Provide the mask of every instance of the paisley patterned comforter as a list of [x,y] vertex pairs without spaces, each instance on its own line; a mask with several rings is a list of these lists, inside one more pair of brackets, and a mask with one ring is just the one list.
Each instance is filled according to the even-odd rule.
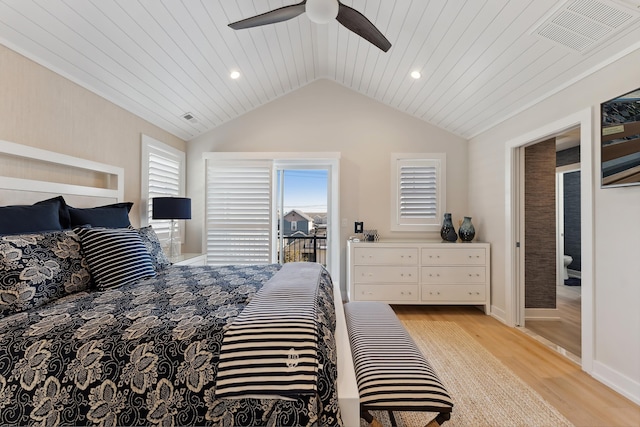
[[157,277],[103,292],[80,292],[39,307],[0,318],[0,425],[153,425],[210,425],[229,426],[252,425],[340,425],[336,386],[335,319],[331,283],[328,273],[322,270],[320,305],[328,324],[318,326],[322,332],[319,349],[320,369],[316,395],[287,400],[277,399],[216,399],[215,392],[218,355],[226,325],[230,324],[257,292],[281,267],[275,264],[263,266],[196,267],[190,266],[173,266],[158,273]]

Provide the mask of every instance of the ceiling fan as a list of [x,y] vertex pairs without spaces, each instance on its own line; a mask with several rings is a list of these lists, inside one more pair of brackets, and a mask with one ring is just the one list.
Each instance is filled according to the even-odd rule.
[[231,28],[236,30],[249,28],[286,21],[306,12],[310,20],[319,24],[325,24],[335,19],[342,25],[371,43],[385,52],[390,49],[391,44],[379,30],[363,15],[354,9],[343,4],[338,0],[304,0],[299,3],[283,7],[252,17],[229,24]]

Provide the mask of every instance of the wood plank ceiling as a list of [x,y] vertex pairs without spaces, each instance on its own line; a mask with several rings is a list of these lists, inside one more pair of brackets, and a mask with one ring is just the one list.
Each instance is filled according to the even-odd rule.
[[[187,141],[228,121],[318,79],[327,78],[392,107],[468,139],[640,46],[640,0],[367,0],[343,0],[344,4],[364,13],[394,45],[386,54],[333,21],[325,26],[312,23],[305,14],[278,24],[235,32],[226,24],[299,1],[295,0],[0,0],[0,43],[57,72]],[[229,76],[232,69],[240,72],[242,77],[233,81]],[[423,75],[418,81],[411,78],[410,72],[417,70]],[[198,122],[184,120],[183,114],[191,113]]]

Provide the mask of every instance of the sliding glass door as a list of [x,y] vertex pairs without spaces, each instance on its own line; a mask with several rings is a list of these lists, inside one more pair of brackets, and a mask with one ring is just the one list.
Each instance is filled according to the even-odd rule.
[[333,277],[339,277],[339,229],[332,227],[338,216],[339,156],[333,153],[206,153],[206,248],[208,263],[212,265],[280,263],[298,261],[318,262],[326,266]]

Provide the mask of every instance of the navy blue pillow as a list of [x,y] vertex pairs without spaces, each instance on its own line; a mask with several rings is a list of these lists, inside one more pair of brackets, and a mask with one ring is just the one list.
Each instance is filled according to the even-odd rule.
[[61,203],[58,197],[40,202],[33,205],[20,205],[0,207],[0,235],[6,235],[48,231],[63,230],[60,220]]
[[128,215],[133,203],[128,202],[114,204],[91,208],[76,208],[68,206],[69,216],[70,214],[71,228],[75,227],[89,225],[93,227],[118,228],[125,228],[131,225]]
[[59,211],[59,216],[60,226],[64,229],[69,229],[71,224],[70,219],[68,208],[66,202],[62,196],[58,196],[54,198],[49,199],[35,203],[35,205],[48,204],[57,204]]

